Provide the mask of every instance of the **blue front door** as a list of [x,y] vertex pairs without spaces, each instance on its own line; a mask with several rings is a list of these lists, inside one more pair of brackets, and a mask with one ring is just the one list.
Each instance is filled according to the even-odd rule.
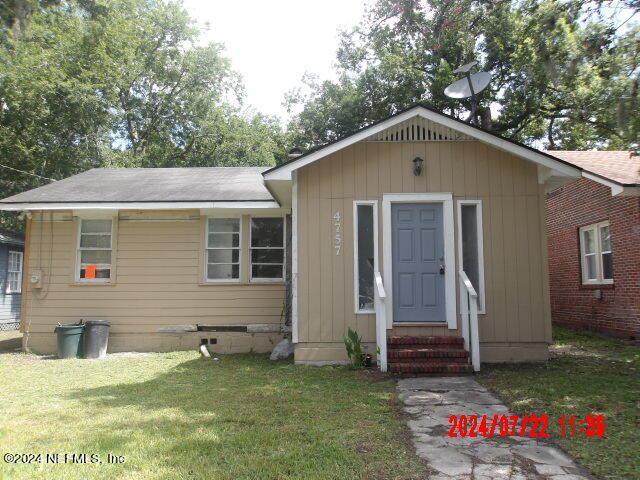
[[393,322],[445,322],[445,292],[443,218],[443,203],[393,203],[391,207],[392,222]]

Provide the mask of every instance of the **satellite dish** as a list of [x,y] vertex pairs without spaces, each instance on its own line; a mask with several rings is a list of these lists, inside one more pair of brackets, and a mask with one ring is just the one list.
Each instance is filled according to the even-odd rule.
[[476,95],[487,87],[491,80],[491,74],[488,72],[481,72],[470,74],[469,71],[479,62],[473,61],[454,70],[454,73],[464,73],[465,77],[449,85],[444,91],[445,95],[451,98],[455,98],[459,99],[471,97],[471,111],[467,121],[477,123],[476,114],[478,102]]
[[473,61],[471,62],[466,64],[462,66],[455,70],[454,71],[453,73],[465,73],[467,72],[478,63],[477,61]]
[[491,74],[487,72],[481,72],[477,73],[474,73],[451,84],[446,88],[444,92],[448,97],[455,98],[467,98],[485,89],[491,81]]

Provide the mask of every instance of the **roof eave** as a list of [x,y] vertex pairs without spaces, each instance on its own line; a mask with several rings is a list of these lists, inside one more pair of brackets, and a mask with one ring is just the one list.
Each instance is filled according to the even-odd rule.
[[636,196],[640,195],[640,184],[625,184],[590,171],[584,170],[582,176],[610,188],[612,196]]
[[235,209],[280,208],[278,202],[271,200],[239,200],[234,201],[172,201],[166,202],[30,202],[16,203],[0,202],[0,211],[21,211],[44,210],[173,210],[196,209],[214,209],[218,208]]
[[580,177],[582,169],[563,160],[519,143],[507,139],[468,124],[462,121],[427,108],[422,105],[417,105],[410,108],[343,138],[262,173],[265,180],[291,180],[291,173],[317,160],[365,139],[378,132],[418,115],[458,131],[497,148],[551,169],[559,175],[576,178]]

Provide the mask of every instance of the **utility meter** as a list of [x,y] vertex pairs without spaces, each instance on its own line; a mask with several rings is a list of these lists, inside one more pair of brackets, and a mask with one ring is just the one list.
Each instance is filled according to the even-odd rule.
[[42,272],[38,270],[34,270],[36,271],[32,271],[29,277],[29,282],[33,288],[38,289],[42,288]]

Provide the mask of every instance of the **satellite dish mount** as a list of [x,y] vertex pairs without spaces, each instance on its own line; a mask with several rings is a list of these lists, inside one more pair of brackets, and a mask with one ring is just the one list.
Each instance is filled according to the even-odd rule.
[[488,86],[491,79],[491,74],[487,72],[481,72],[470,74],[470,70],[479,62],[473,61],[454,70],[454,73],[464,73],[465,77],[449,85],[444,91],[445,95],[451,98],[470,98],[471,108],[471,113],[465,121],[477,125],[477,112],[479,103],[477,95]]

